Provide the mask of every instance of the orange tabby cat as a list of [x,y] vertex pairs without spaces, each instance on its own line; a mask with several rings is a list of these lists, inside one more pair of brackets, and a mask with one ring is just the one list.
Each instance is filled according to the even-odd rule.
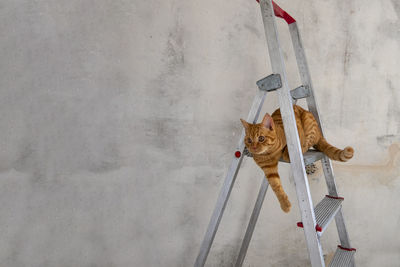
[[[260,124],[251,124],[241,119],[241,121],[245,129],[246,134],[244,142],[248,150],[253,154],[253,158],[257,164],[264,172],[272,189],[275,193],[280,203],[281,209],[285,212],[290,212],[291,204],[287,196],[282,187],[278,170],[278,162],[281,157],[286,161],[289,161],[288,149],[286,145],[286,140],[280,111],[278,108],[271,116],[267,113]],[[315,119],[309,111],[305,110],[299,106],[294,105],[294,110],[296,122],[303,153],[307,151],[311,146],[327,155],[330,159],[344,162],[352,158],[354,151],[352,147],[346,147],[343,151],[331,145],[322,137],[321,132]]]

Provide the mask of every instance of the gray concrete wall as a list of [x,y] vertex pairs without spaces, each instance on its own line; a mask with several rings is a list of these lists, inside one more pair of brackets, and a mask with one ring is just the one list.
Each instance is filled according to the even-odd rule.
[[[29,266],[192,266],[241,130],[239,118],[246,116],[256,89],[255,81],[271,72],[259,10],[255,1],[169,1],[81,0],[60,1],[2,0],[0,4],[0,126],[0,266],[10,267]],[[356,256],[358,266],[398,266],[400,261],[400,181],[399,177],[400,129],[400,46],[400,5],[397,0],[367,1],[320,1],[282,0],[278,3],[296,18],[302,33],[327,138],[340,148],[351,144],[356,150],[354,159],[345,164],[335,163],[338,189],[345,198],[343,208],[352,243],[358,250]],[[281,212],[275,196],[269,191],[244,266],[307,266],[308,261],[303,232],[294,225],[300,219],[292,177],[288,166],[281,165],[280,171],[285,189],[294,205],[289,215]],[[262,178],[261,172],[250,159],[245,159],[206,266],[232,266]],[[280,20],[279,25],[292,88],[300,85],[286,24]],[[325,182],[320,170],[309,179],[315,203],[326,193]],[[333,225],[321,240],[329,258],[339,241]],[[276,95],[270,94],[263,110],[271,113],[277,106]]]

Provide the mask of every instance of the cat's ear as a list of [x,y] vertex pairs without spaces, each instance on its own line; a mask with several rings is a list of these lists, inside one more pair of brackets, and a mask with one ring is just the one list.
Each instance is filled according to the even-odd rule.
[[241,119],[240,120],[242,123],[245,129],[247,130],[249,126],[249,122],[248,124],[245,120]]
[[266,128],[272,130],[273,130],[274,126],[274,123],[272,117],[267,113],[266,113],[263,119],[261,124]]

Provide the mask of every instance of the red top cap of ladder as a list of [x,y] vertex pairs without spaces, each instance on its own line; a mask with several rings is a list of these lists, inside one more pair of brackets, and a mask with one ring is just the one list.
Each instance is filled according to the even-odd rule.
[[[292,17],[285,11],[278,6],[273,0],[272,2],[275,16],[282,18],[283,18],[289,25],[297,21]],[[259,3],[260,0],[255,0]]]

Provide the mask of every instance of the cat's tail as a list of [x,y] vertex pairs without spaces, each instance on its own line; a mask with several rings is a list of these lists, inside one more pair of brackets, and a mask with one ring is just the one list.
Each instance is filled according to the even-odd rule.
[[352,147],[348,146],[346,147],[342,150],[335,147],[328,143],[325,138],[321,138],[319,142],[314,146],[317,150],[321,151],[325,154],[331,159],[333,160],[345,162],[352,158],[354,153],[354,149]]

